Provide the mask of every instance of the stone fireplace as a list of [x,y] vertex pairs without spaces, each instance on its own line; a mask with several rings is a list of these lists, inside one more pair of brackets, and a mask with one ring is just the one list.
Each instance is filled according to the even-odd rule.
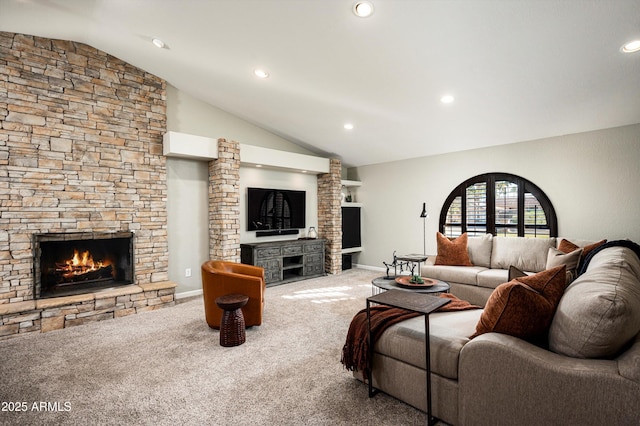
[[134,273],[134,241],[132,232],[97,233],[89,232],[80,233],[60,233],[34,234],[33,244],[34,280],[35,299],[88,293],[96,290],[132,284]]
[[[174,304],[175,283],[168,282],[167,201],[166,161],[162,151],[162,136],[166,131],[166,82],[113,56],[81,43],[0,32],[0,337],[32,332],[46,331],[103,319],[132,314]],[[97,270],[75,264],[73,248],[66,247],[67,238],[77,240],[78,261],[88,250]],[[105,247],[87,246],[87,235],[110,248],[128,251],[123,257],[113,259],[103,253]],[[45,253],[45,267],[34,264],[44,248],[66,253],[55,260]],[[113,241],[124,235],[134,238],[129,244]]]
[[[163,149],[163,136],[166,132],[166,81],[85,44],[0,31],[0,339],[27,333],[44,332],[100,320],[134,314],[174,304],[175,283],[168,281],[167,200],[167,170]],[[210,164],[210,255],[234,261],[239,255],[239,143],[220,139],[221,156]],[[320,233],[328,242],[328,271],[333,274],[340,270],[340,221],[335,219],[340,212],[340,163],[332,159],[330,178],[317,181],[319,198],[332,198],[334,202],[319,207],[318,224]],[[86,236],[113,236],[122,232],[133,237],[127,257],[108,261],[93,247],[64,248],[54,247],[54,251],[70,250],[60,259],[45,259],[47,265],[40,266],[41,249],[62,242],[69,236],[83,244]],[[78,264],[85,254],[100,265],[96,270]],[[131,272],[118,272],[123,264],[131,263]]]

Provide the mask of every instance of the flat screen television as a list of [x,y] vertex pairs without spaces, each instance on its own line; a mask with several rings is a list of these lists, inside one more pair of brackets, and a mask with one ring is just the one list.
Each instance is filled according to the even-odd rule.
[[247,231],[280,230],[301,229],[305,229],[306,201],[306,195],[305,191],[299,190],[292,190],[265,188],[250,188],[247,188]]

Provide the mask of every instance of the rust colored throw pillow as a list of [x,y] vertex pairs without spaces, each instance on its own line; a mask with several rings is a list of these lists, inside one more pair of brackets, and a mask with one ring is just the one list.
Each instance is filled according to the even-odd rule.
[[434,264],[437,265],[460,266],[473,266],[470,260],[467,249],[468,236],[466,232],[457,238],[451,240],[443,235],[439,231],[436,235],[437,243],[437,255]]
[[[580,248],[579,246],[566,239],[562,239],[558,245],[558,249],[564,253],[570,253]],[[583,251],[581,257],[584,258],[594,249],[601,245],[606,243],[608,241],[605,239],[594,243],[583,247]]]
[[485,333],[494,332],[511,335],[533,342],[538,343],[545,338],[560,300],[566,287],[566,266],[562,265],[536,274],[518,278],[498,286],[493,292],[489,298],[471,339]]

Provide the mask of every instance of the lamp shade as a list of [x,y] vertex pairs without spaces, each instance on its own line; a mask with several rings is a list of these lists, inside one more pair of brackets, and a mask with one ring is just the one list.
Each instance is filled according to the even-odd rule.
[[420,218],[424,218],[428,217],[428,214],[426,208],[426,203],[423,203],[422,211],[420,215]]

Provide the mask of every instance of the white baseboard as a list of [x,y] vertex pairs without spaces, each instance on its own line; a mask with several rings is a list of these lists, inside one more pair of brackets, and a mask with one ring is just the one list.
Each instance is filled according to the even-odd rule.
[[178,293],[175,294],[175,298],[176,300],[188,298],[202,295],[202,289],[198,289],[200,290],[195,290]]
[[376,266],[372,266],[360,264],[354,264],[353,267],[363,269],[375,271],[386,272],[386,268]]

